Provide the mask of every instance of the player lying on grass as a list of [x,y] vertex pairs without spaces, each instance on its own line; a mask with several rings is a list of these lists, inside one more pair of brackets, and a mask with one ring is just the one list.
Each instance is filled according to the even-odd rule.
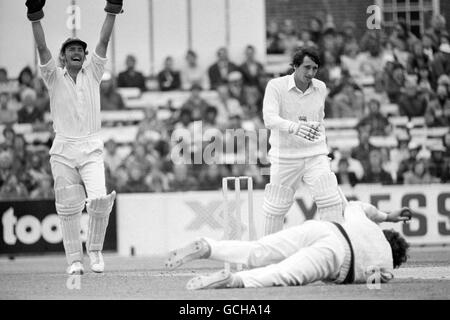
[[172,251],[165,266],[172,269],[194,259],[209,259],[245,265],[251,269],[235,273],[222,271],[209,275],[195,277],[187,283],[187,290],[218,288],[243,288],[305,285],[316,281],[333,282],[338,284],[363,283],[375,272],[379,272],[380,282],[387,282],[393,278],[392,270],[407,261],[407,252],[409,245],[399,233],[392,230],[382,230],[377,223],[407,221],[411,219],[411,210],[406,207],[388,214],[367,203],[356,201],[351,201],[346,204],[344,211],[344,222],[340,224],[326,221],[310,220],[298,226],[292,227],[264,237],[256,241],[245,241],[227,240],[217,241],[205,238],[193,242],[185,247]]

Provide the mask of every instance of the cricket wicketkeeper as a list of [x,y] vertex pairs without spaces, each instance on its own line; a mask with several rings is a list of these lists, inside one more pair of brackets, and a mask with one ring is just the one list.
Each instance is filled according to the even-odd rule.
[[315,50],[306,48],[295,53],[292,60],[293,74],[273,79],[267,84],[263,104],[263,116],[266,127],[271,130],[269,158],[271,163],[270,172],[270,183],[266,185],[264,198],[263,209],[265,217],[264,235],[273,233],[282,229],[285,216],[294,202],[295,191],[303,185],[308,188],[317,206],[318,214],[321,220],[342,222],[343,207],[338,188],[337,179],[331,169],[323,122],[325,114],[324,107],[327,91],[325,83],[314,78],[317,71],[320,66],[320,58]]
[[122,0],[107,0],[105,10],[107,14],[100,33],[100,38],[90,60],[86,61],[87,53],[87,43],[77,38],[69,38],[62,43],[59,55],[59,66],[47,47],[43,28],[40,21],[44,16],[43,8],[46,0],[26,0],[27,16],[31,22],[33,33],[40,59],[40,67],[43,79],[49,91],[51,114],[56,135],[50,153],[50,161],[54,182],[56,210],[60,218],[64,247],[68,264],[67,273],[72,274],[80,274],[84,272],[82,242],[80,236],[80,220],[82,211],[86,207],[89,217],[86,247],[90,260],[91,269],[95,272],[104,272],[104,262],[102,254],[103,244],[110,215],[116,195],[114,191],[110,194],[106,193],[103,153],[103,142],[99,134],[101,126],[99,87],[107,60],[106,56],[107,48],[117,14],[122,13]]
[[172,251],[166,263],[167,268],[174,268],[194,259],[209,259],[245,265],[251,269],[235,273],[223,271],[191,279],[187,285],[187,289],[234,288],[246,288],[280,286],[295,286],[304,285],[317,281],[332,282],[338,284],[365,283],[372,278],[384,283],[393,278],[393,268],[397,268],[407,260],[407,252],[409,245],[401,235],[393,230],[382,230],[377,223],[407,221],[411,219],[412,211],[406,207],[388,214],[367,203],[356,201],[344,202],[344,218],[342,224],[327,221],[309,220],[302,224],[266,236],[256,241],[247,241],[227,240],[217,241],[206,238],[195,241],[185,247]]

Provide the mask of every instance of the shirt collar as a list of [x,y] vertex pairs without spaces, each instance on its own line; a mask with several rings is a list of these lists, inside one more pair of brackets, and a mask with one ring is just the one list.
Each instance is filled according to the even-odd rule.
[[[301,90],[296,87],[295,81],[294,78],[294,73],[292,73],[288,78],[288,91],[292,90],[292,89],[296,88],[298,89],[297,90],[301,91]],[[315,81],[314,82],[314,78],[311,82],[311,84],[305,92],[302,93],[305,93],[311,89],[313,90],[317,90],[318,88]]]
[[[65,65],[63,68],[63,71],[64,75],[69,75],[68,71]],[[80,71],[80,72],[84,72],[85,68],[85,66],[83,65]]]

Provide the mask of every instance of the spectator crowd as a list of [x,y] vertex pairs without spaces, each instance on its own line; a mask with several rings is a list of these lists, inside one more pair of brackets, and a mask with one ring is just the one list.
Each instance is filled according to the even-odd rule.
[[[329,18],[326,23],[313,18],[306,29],[298,30],[292,20],[285,20],[280,31],[277,22],[271,21],[267,27],[267,53],[291,56],[296,49],[307,46],[317,48],[321,55],[323,64],[316,77],[326,83],[329,91],[325,107],[326,118],[357,118],[358,146],[351,148],[331,149],[332,166],[340,184],[356,185],[360,183],[409,184],[450,183],[450,130],[429,147],[415,143],[407,129],[402,135],[395,131],[389,118],[395,114],[409,118],[423,117],[426,128],[450,128],[450,38],[445,20],[442,16],[435,16],[430,27],[421,35],[411,34],[405,22],[399,21],[388,35],[382,29],[368,30],[359,40],[354,36],[356,25],[349,20],[338,29]],[[262,116],[262,102],[266,83],[271,77],[291,73],[290,69],[281,70],[278,74],[269,74],[264,64],[257,60],[254,46],[248,45],[243,51],[242,62],[231,61],[226,48],[219,48],[216,53],[216,61],[207,68],[199,64],[197,54],[193,49],[187,52],[182,66],[178,67],[172,56],[167,56],[161,69],[153,78],[158,91],[188,91],[189,96],[179,109],[168,105],[145,108],[145,117],[137,124],[137,134],[132,144],[125,146],[111,138],[105,142],[105,165],[108,189],[120,192],[159,192],[220,189],[223,176],[253,176],[256,188],[264,188],[269,176],[260,173],[269,166],[265,155],[259,152],[256,163],[248,162],[251,140],[241,148],[235,144],[233,150],[226,150],[233,159],[243,159],[242,164],[230,162],[181,164],[173,161],[175,147],[184,146],[190,160],[203,156],[209,145],[225,146],[236,138],[227,130],[261,132],[264,127]],[[48,151],[54,135],[49,116],[49,95],[41,78],[29,67],[25,67],[16,78],[9,76],[6,68],[0,68],[0,123],[3,135],[0,139],[0,200],[27,198],[53,198],[53,187]],[[116,76],[107,72],[103,77],[100,90],[102,110],[125,110],[126,102],[117,88],[137,88],[142,92],[156,90],[148,87],[149,79],[137,67],[137,59],[131,54],[126,57],[126,68]],[[51,132],[48,140],[35,140],[15,131],[16,123],[32,126],[33,132]],[[373,136],[384,137],[395,136],[398,145],[394,148],[377,146],[370,142]],[[173,135],[194,137],[198,129],[209,136],[200,134],[200,141],[174,140]],[[205,90],[217,92],[217,101],[213,104],[204,97]],[[381,109],[384,104],[394,104],[398,109],[396,113],[386,113]],[[162,107],[169,111],[169,116],[160,117],[158,112]],[[371,89],[372,95],[367,95],[367,88]]]

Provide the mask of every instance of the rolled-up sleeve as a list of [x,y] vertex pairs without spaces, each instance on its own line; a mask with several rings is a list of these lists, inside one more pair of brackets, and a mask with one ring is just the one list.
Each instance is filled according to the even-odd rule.
[[92,56],[91,61],[88,67],[92,72],[94,77],[97,82],[100,82],[102,78],[105,68],[105,66],[108,60],[107,58],[102,58],[94,51],[93,55]]
[[272,130],[276,129],[282,131],[288,132],[291,126],[295,125],[295,123],[287,119],[283,119],[280,115],[280,95],[277,89],[273,84],[271,80],[267,85],[263,102],[263,117],[265,125],[268,129]]
[[56,62],[52,57],[46,64],[42,65],[40,64],[39,66],[41,73],[42,78],[48,89],[51,90],[56,80],[57,70]]

